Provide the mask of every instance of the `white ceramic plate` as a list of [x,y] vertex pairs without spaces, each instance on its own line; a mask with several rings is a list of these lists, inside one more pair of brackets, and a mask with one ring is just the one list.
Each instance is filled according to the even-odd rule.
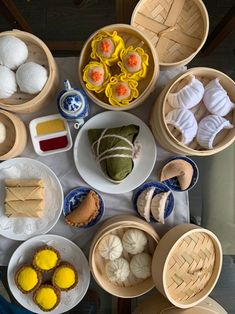
[[81,301],[86,293],[90,282],[90,272],[87,260],[80,248],[71,241],[63,237],[55,235],[41,235],[28,240],[19,246],[13,254],[9,262],[7,274],[9,287],[13,295],[19,303],[27,309],[35,313],[46,314],[32,301],[32,293],[28,294],[23,294],[17,287],[14,280],[14,276],[18,268],[23,264],[31,262],[36,249],[42,246],[48,245],[52,246],[59,251],[62,260],[69,262],[74,266],[78,273],[78,284],[71,290],[67,292],[61,292],[61,301],[57,307],[53,310],[46,313],[59,314],[67,311],[71,309]]
[[[95,116],[86,122],[79,132],[75,141],[74,148],[74,157],[76,168],[83,179],[91,186],[95,189],[103,192],[112,194],[125,193],[133,190],[144,182],[148,178],[151,173],[155,163],[157,154],[155,141],[151,132],[144,122],[137,117],[129,113],[123,112],[106,111]],[[140,157],[134,161],[134,168],[130,175],[122,182],[118,184],[115,184],[107,180],[104,176],[97,162],[95,161],[88,138],[88,129],[99,128],[107,128],[118,127],[130,124],[136,124],[141,128],[137,139],[140,143],[142,147]]]
[[[36,160],[28,158],[16,158],[4,162],[0,164],[0,234],[8,238],[21,241],[37,235],[46,233],[53,228],[60,216],[63,206],[63,191],[59,180],[52,170],[44,164]],[[42,218],[9,218],[4,215],[5,184],[3,180],[7,178],[15,178],[27,179],[34,178],[43,179],[45,186],[45,203],[44,214]]]

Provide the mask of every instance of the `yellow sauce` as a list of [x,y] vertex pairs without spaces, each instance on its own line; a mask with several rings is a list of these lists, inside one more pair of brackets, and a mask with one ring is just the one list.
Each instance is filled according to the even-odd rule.
[[36,129],[37,135],[42,135],[59,132],[65,130],[65,125],[63,120],[61,119],[53,119],[55,120],[50,120],[43,122],[37,124]]

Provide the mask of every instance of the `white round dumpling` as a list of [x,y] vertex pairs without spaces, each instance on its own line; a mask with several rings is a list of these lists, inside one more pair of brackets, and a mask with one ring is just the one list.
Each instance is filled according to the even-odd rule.
[[45,85],[48,78],[47,74],[47,70],[42,66],[36,63],[32,62],[29,62],[24,64],[19,67],[16,73],[16,77],[17,83],[18,84],[21,91],[26,93],[33,94],[39,93]]
[[124,250],[131,254],[137,254],[143,252],[148,240],[144,232],[138,229],[128,229],[124,234],[122,240]]
[[121,257],[112,261],[107,262],[107,263],[105,266],[105,271],[108,278],[111,282],[122,282],[126,280],[129,275],[130,271],[130,269],[129,264],[127,260]]
[[17,87],[15,73],[8,68],[4,66],[0,65],[0,99],[12,97],[10,96],[17,91]]
[[114,260],[120,257],[122,253],[123,249],[123,247],[120,239],[118,236],[109,234],[111,235],[106,235],[100,242],[98,246],[98,250],[101,256],[106,259],[113,260]]
[[19,66],[25,62],[28,56],[28,49],[26,45],[23,41],[18,38],[11,36],[7,35],[9,36],[4,36],[0,38],[0,64],[5,66],[13,70],[17,69]]
[[152,260],[149,254],[145,253],[141,253],[132,257],[130,264],[130,269],[133,274],[138,278],[143,279],[145,279],[151,276],[151,264]]

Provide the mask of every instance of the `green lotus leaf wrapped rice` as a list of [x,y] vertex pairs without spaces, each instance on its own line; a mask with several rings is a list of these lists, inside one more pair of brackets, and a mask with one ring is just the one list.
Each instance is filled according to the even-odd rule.
[[88,135],[92,150],[106,178],[115,183],[119,183],[125,179],[132,171],[134,166],[133,158],[136,147],[135,146],[135,141],[139,133],[139,126],[133,124],[114,128],[100,129],[92,129],[88,130]]

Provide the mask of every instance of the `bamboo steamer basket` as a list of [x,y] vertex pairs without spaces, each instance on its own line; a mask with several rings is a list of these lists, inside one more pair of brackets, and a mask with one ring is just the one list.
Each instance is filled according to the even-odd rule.
[[222,263],[222,250],[219,241],[215,235],[211,232],[198,226],[190,224],[183,224],[175,227],[165,234],[157,246],[153,257],[152,268],[152,276],[158,290],[175,306],[181,308],[189,308],[195,306],[206,298],[210,293],[214,287],[221,271]]
[[131,25],[137,28],[145,34],[152,42],[159,56],[159,62],[161,67],[166,68],[176,67],[188,64],[196,55],[201,49],[207,39],[209,27],[209,17],[205,6],[201,0],[141,0],[137,5],[132,15],[131,21]]
[[[111,110],[118,111],[129,110],[134,108],[140,105],[150,94],[154,90],[155,86],[159,73],[159,64],[158,57],[153,45],[149,39],[144,36],[142,32],[131,26],[126,24],[114,24],[102,28],[98,30],[90,36],[83,47],[82,51],[81,51],[78,69],[79,79],[83,88],[92,101],[98,105],[106,109]],[[94,36],[101,31],[105,31],[110,32],[117,31],[118,35],[122,37],[127,47],[132,45],[135,47],[141,47],[148,53],[149,57],[149,65],[147,74],[146,78],[143,79],[138,82],[139,97],[130,102],[130,104],[126,106],[114,106],[110,105],[107,98],[104,93],[98,94],[94,92],[87,89],[82,77],[83,77],[83,70],[90,60],[91,48],[91,43]]]
[[[199,145],[195,139],[187,146],[180,142],[180,133],[167,125],[165,119],[166,114],[173,109],[168,103],[167,99],[169,92],[175,92],[177,91],[187,84],[189,75],[194,75],[205,85],[211,80],[217,77],[220,79],[220,82],[227,92],[230,98],[234,103],[235,99],[235,82],[225,74],[215,69],[198,67],[190,69],[183,74],[178,76],[166,86],[157,99],[153,107],[150,120],[151,127],[156,139],[163,148],[174,153],[196,156],[210,156],[223,150],[233,143],[235,139],[235,128],[221,131],[216,137],[214,141],[215,148],[207,150]],[[194,114],[198,122],[204,117],[210,113],[206,110],[205,106],[202,101],[198,105],[191,109]],[[232,110],[225,118],[229,120],[235,126],[235,114]]]
[[197,305],[191,308],[182,310],[182,309],[177,308],[174,306],[165,298],[160,294],[158,294],[147,298],[141,302],[140,303],[134,311],[133,314],[227,314],[227,312],[223,309],[221,305],[219,304],[214,300],[212,298],[208,297],[203,301]]
[[23,151],[26,145],[27,141],[27,136],[26,129],[24,124],[20,119],[20,118],[13,114],[9,112],[2,110],[0,110],[0,122],[1,122],[5,125],[6,129],[6,138],[4,142],[0,144],[0,160],[5,160],[13,158],[21,154]]
[[[115,285],[109,281],[104,273],[105,261],[100,255],[97,248],[101,240],[108,234],[113,234],[117,235],[121,238],[126,230],[131,228],[135,228],[141,230],[145,232],[148,238],[148,244],[147,251],[152,255],[159,241],[159,237],[153,228],[149,224],[145,222],[141,219],[134,216],[125,215],[121,215],[107,220],[98,231],[94,238],[90,248],[89,261],[91,271],[94,278],[99,285],[105,290],[111,294],[123,298],[131,298],[139,296],[146,293],[154,287],[154,283],[151,277],[144,280],[135,278],[133,275],[129,275],[129,276],[122,286]],[[130,261],[131,255],[126,252],[123,255],[123,257]]]
[[16,37],[24,41],[28,48],[29,53],[28,58],[25,62],[34,62],[39,64],[43,66],[47,69],[48,73],[48,79],[45,85],[41,91],[37,94],[32,95],[27,93],[24,93],[19,90],[10,97],[6,99],[0,99],[0,108],[8,110],[13,112],[20,113],[25,113],[25,114],[37,111],[51,102],[57,90],[59,83],[59,76],[57,66],[53,57],[48,47],[44,43],[44,42],[35,36],[30,33],[25,32],[18,30],[13,30],[11,31],[1,32],[0,37],[8,35]]

